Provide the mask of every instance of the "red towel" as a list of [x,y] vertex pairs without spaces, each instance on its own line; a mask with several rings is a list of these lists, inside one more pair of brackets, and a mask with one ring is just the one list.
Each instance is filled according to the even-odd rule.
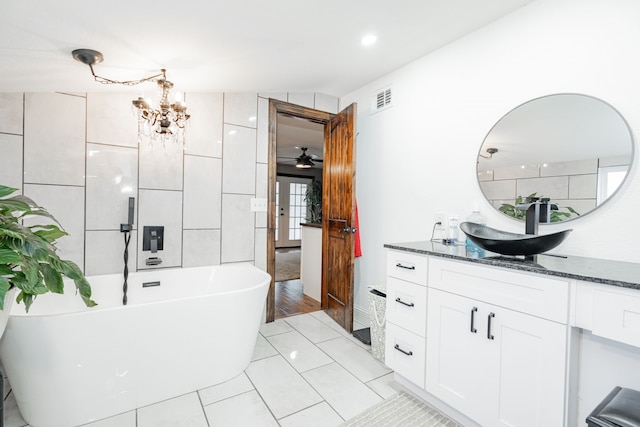
[[358,257],[362,256],[361,244],[360,239],[360,231],[359,224],[358,211],[357,202],[356,200],[355,207],[355,228],[356,230],[354,236],[354,253],[355,257]]

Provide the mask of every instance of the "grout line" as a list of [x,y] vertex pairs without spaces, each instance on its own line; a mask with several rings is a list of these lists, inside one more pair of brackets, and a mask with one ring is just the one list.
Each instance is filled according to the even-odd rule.
[[205,405],[202,403],[202,399],[200,395],[200,390],[197,390],[196,392],[204,417],[208,427],[211,427],[211,424],[208,419],[207,413],[205,409]]

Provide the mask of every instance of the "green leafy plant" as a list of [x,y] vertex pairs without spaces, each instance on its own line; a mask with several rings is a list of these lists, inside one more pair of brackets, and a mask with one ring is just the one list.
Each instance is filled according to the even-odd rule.
[[320,223],[322,220],[322,184],[321,180],[315,179],[311,184],[307,186],[307,188],[304,199],[308,204],[308,210],[307,221],[311,223]]
[[[533,193],[526,197],[518,196],[515,200],[514,205],[503,203],[499,208],[500,211],[509,216],[524,221],[526,216],[526,211],[517,209],[516,206],[523,203],[526,203],[527,197],[536,197],[537,193]],[[559,222],[568,219],[573,215],[580,216],[580,214],[571,207],[560,207],[560,205],[558,210],[551,210],[550,217],[550,222]],[[566,209],[566,211],[560,210],[562,209]]]
[[[5,295],[13,287],[20,289],[15,302],[24,302],[27,313],[37,295],[53,292],[61,294],[65,290],[62,275],[72,279],[80,296],[88,307],[97,305],[91,298],[91,287],[78,266],[72,261],[60,259],[56,252],[55,241],[61,237],[67,235],[55,218],[42,207],[29,198],[21,195],[6,197],[17,191],[17,189],[0,185],[0,309],[4,308]],[[58,224],[24,226],[21,220],[34,216],[46,217]]]

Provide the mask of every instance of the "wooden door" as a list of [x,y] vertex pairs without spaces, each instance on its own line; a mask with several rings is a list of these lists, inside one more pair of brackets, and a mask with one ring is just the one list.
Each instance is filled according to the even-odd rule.
[[355,203],[355,123],[356,105],[352,104],[336,115],[325,125],[323,191],[323,257],[322,280],[322,306],[329,316],[350,333],[353,329],[353,281],[354,251],[353,243]]

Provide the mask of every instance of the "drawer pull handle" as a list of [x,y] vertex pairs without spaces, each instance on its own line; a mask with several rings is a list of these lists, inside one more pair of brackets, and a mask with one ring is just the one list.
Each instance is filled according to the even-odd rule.
[[490,340],[494,340],[494,335],[493,335],[491,330],[492,328],[492,320],[495,316],[495,313],[491,312],[488,316],[488,323],[487,338]]
[[408,352],[404,350],[397,344],[395,344],[394,348],[404,354],[408,356],[412,356],[413,354],[413,352],[412,351],[408,351]]
[[477,327],[476,329],[474,325],[475,321],[475,314],[478,310],[478,308],[477,307],[473,307],[471,311],[471,322],[470,329],[471,333],[477,333]]
[[414,307],[414,303],[408,303],[401,300],[400,297],[397,297],[395,301],[408,307]]
[[405,269],[410,270],[415,270],[415,266],[413,265],[403,265],[402,263],[398,262],[396,265],[396,267]]

